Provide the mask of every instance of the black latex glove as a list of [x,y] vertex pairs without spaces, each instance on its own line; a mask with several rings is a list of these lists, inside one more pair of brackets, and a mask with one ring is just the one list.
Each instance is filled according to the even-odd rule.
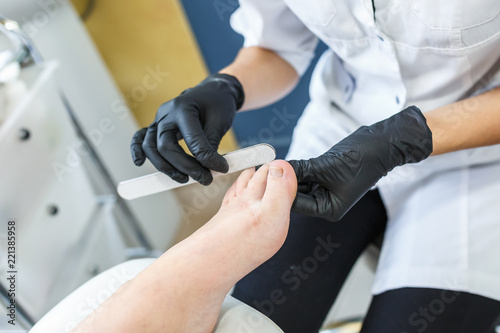
[[416,163],[428,157],[432,152],[432,134],[421,111],[417,107],[412,106],[389,118],[370,126],[363,126],[334,146],[327,152],[320,156],[309,160],[295,160],[290,162],[296,173],[299,185],[297,196],[291,209],[302,214],[320,217],[333,221],[339,221],[353,205],[384,176],[395,167],[408,163]]
[[[225,74],[214,74],[209,76],[195,87],[185,90],[181,95],[163,104],[158,110],[154,122],[147,128],[143,128],[134,134],[131,144],[131,152],[134,163],[141,167],[147,157],[157,169],[179,182],[184,183],[188,181],[188,176],[205,185],[210,184],[213,179],[209,169],[224,173],[228,171],[228,163],[217,151],[221,139],[231,126],[237,109],[242,106],[244,99],[243,89],[240,83],[235,77]],[[193,156],[188,155],[177,142],[183,137]]]

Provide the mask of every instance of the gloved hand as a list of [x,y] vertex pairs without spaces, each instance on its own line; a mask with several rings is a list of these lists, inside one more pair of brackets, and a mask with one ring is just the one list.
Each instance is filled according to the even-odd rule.
[[334,146],[327,152],[320,156],[309,160],[294,160],[290,162],[295,171],[299,185],[297,195],[292,210],[303,214],[320,217],[333,221],[339,221],[353,205],[384,176],[395,167],[408,163],[416,163],[428,157],[432,152],[432,134],[421,111],[417,107],[412,106],[389,118],[370,126],[363,126]]
[[[225,74],[213,74],[194,87],[186,90],[174,99],[163,104],[158,110],[154,122],[147,128],[143,128],[134,134],[131,144],[131,152],[134,163],[141,167],[147,157],[156,168],[182,184],[188,181],[188,176],[205,185],[209,185],[213,179],[209,169],[224,173],[228,171],[227,161],[216,152],[223,136],[231,127],[236,111],[242,106],[244,99],[244,93],[241,84],[235,77]],[[193,156],[188,155],[177,142],[183,137]]]

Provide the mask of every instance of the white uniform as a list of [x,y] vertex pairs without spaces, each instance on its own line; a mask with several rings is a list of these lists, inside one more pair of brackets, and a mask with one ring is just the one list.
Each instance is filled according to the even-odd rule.
[[[310,63],[318,37],[331,48],[321,58],[314,72],[310,89],[311,100],[294,132],[288,159],[310,158],[321,154],[361,125],[367,125],[386,118],[411,105],[416,105],[424,112],[500,85],[500,0],[409,0],[375,0],[375,21],[372,0],[240,0],[240,7],[231,18],[232,28],[245,36],[245,46],[259,46],[274,50],[302,74]],[[500,145],[476,149],[466,150],[430,158],[420,163],[397,168],[377,184],[390,217],[373,290],[375,294],[401,287],[424,287],[465,291],[500,300]],[[470,120],[479,105],[468,103],[464,109],[453,110],[447,117],[452,124]],[[445,134],[434,131],[435,138]]]

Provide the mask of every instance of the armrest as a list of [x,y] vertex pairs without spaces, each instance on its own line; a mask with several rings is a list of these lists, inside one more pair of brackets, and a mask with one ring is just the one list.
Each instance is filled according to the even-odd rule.
[[[107,270],[88,281],[69,295],[45,315],[32,329],[29,333],[62,332],[67,332],[85,318],[123,284],[134,277],[156,259],[148,258],[128,261]],[[213,333],[232,333],[237,332],[254,333],[284,333],[270,319],[254,309],[228,295],[224,302],[215,328]]]

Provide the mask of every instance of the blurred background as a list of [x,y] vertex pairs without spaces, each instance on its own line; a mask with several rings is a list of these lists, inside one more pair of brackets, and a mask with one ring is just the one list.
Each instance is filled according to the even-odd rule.
[[[136,130],[151,123],[159,106],[230,63],[243,43],[242,37],[232,31],[229,24],[230,15],[238,6],[237,0],[149,0],[145,1],[119,0],[0,0],[1,31],[0,46],[0,155],[3,170],[0,174],[0,243],[1,247],[0,274],[6,276],[6,222],[15,219],[18,229],[18,300],[23,325],[27,328],[78,286],[108,268],[132,258],[155,257],[193,232],[217,211],[228,182],[210,193],[198,184],[128,202],[119,198],[115,189],[118,182],[154,172],[154,168],[148,163],[140,169],[134,166],[129,155],[129,141]],[[219,149],[223,153],[262,142],[274,145],[278,158],[284,158],[289,146],[293,129],[309,99],[308,86],[311,73],[310,68],[293,92],[286,98],[263,109],[237,114],[232,131],[227,134]],[[362,317],[367,309],[375,256],[365,254],[356,266],[329,317],[327,325]],[[278,130],[269,125],[276,117],[282,122]],[[326,46],[319,44],[315,61]]]

